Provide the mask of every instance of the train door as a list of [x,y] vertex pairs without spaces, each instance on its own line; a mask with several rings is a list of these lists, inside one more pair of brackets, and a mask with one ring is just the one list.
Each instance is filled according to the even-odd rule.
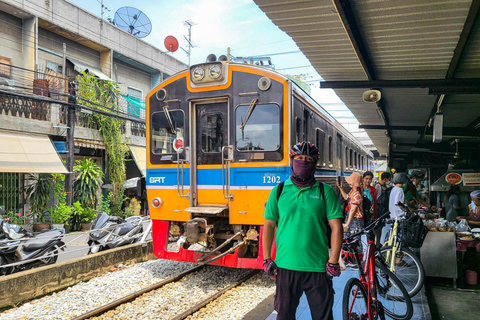
[[192,186],[193,191],[196,195],[191,202],[191,206],[223,206],[227,204],[229,200],[224,197],[224,171],[222,165],[222,158],[225,153],[224,147],[228,146],[229,138],[229,126],[228,103],[227,99],[215,100],[198,102],[193,104],[193,110],[194,116],[192,120],[192,131],[195,135],[192,140],[194,144],[192,147]]

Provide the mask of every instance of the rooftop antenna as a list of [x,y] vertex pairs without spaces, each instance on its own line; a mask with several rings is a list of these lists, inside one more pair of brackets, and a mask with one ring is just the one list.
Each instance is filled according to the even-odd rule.
[[191,49],[196,46],[194,46],[191,41],[191,32],[192,26],[196,25],[194,22],[187,20],[183,22],[184,26],[188,28],[188,39],[187,36],[184,36],[184,38],[187,42],[188,44],[188,51],[183,48],[180,48],[184,51],[185,51],[189,59],[188,64],[190,67],[191,53]]
[[103,18],[105,10],[109,12],[111,11],[102,3],[105,1],[101,0],[100,5],[101,3],[101,20],[103,24]]
[[150,20],[143,12],[138,9],[131,7],[126,6],[120,8],[115,12],[114,19],[114,24],[125,31],[139,38],[143,38],[149,35],[152,29],[152,25]]

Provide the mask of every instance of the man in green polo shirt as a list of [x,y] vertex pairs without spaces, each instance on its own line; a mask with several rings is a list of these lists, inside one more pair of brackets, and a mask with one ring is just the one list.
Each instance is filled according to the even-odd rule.
[[[266,220],[263,229],[263,243],[264,269],[276,282],[275,309],[278,313],[277,320],[294,320],[300,297],[305,291],[313,320],[322,320],[333,319],[332,313],[333,299],[332,277],[340,275],[340,268],[338,264],[343,236],[342,220],[343,216],[335,191],[328,185],[324,184],[322,193],[320,182],[316,181],[314,175],[319,152],[315,146],[308,142],[302,142],[295,145],[290,152],[291,164],[291,177],[284,182],[280,195],[277,191],[279,186],[274,187],[269,196],[264,216]],[[272,261],[271,250],[276,226],[276,259]],[[327,233],[327,220],[331,230],[331,252],[329,256]]]

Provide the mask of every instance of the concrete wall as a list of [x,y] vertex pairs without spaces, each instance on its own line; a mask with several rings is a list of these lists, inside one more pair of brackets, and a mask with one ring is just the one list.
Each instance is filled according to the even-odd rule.
[[58,0],[47,2],[43,0],[1,0],[4,2],[31,14],[48,23],[50,23],[72,33],[77,37],[77,41],[93,47],[96,44],[112,50],[151,67],[171,75],[187,68],[185,64],[163,52],[159,49],[107,22],[102,20],[97,16],[66,1]]
[[22,31],[23,25],[22,20],[14,16],[4,12],[0,12],[0,56],[6,57],[11,59],[12,65],[23,66],[22,41]]
[[45,48],[58,54],[56,55],[39,49],[39,57],[38,64],[45,66],[47,60],[57,63],[58,65],[62,65],[63,61],[62,54],[63,56],[63,43],[66,43],[66,54],[67,56],[83,62],[99,69],[101,68],[100,52],[61,36],[43,28],[39,28],[38,33],[38,37],[39,47]]
[[117,82],[119,83],[121,91],[126,94],[128,94],[127,87],[130,87],[144,91],[143,92],[143,98],[150,92],[151,88],[151,74],[119,60],[114,58],[114,63],[117,67],[117,74],[118,78]]
[[82,281],[85,282],[94,277],[99,273],[105,272],[115,266],[128,263],[132,261],[140,262],[154,259],[152,242],[150,240],[144,247],[140,243],[118,248],[49,266],[42,267],[6,276],[0,278],[0,308],[8,307],[58,291],[66,288]]

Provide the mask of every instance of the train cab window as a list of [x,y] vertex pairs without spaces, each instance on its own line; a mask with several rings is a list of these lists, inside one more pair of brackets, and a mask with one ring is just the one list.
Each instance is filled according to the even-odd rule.
[[152,154],[175,154],[174,145],[176,139],[184,138],[184,113],[180,110],[168,111],[167,117],[164,112],[156,112],[152,114],[151,123],[151,138]]
[[238,106],[236,110],[236,147],[238,151],[277,151],[280,147],[280,107],[276,104],[259,104],[251,111],[250,116],[246,119],[244,119],[248,111],[249,106],[245,105]]
[[224,118],[222,113],[206,113],[202,115],[200,122],[201,130],[201,147],[203,152],[208,153],[220,153],[223,145],[224,145],[224,136],[223,134]]

